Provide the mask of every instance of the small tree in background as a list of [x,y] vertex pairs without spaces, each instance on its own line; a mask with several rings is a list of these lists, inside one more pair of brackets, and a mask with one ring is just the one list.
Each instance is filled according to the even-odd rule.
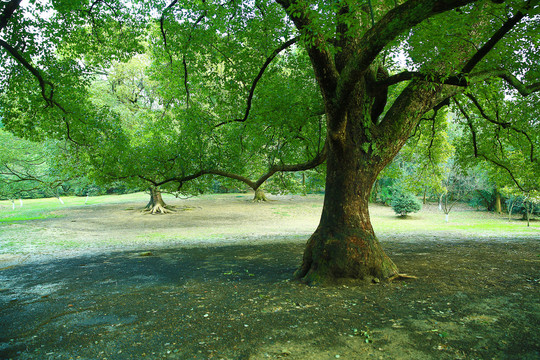
[[405,216],[410,213],[414,212],[418,212],[422,206],[420,200],[415,196],[411,193],[405,192],[395,192],[392,199],[391,205],[394,210],[397,214],[401,216]]

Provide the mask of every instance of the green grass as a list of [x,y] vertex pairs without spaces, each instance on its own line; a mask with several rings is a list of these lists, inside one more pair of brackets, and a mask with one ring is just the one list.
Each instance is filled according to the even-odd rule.
[[[62,205],[56,198],[24,200],[22,208],[16,200],[16,209],[12,210],[11,201],[0,201],[0,253],[10,252],[15,253],[32,251],[42,249],[70,249],[98,246],[115,246],[122,247],[125,243],[138,244],[158,243],[171,240],[190,239],[200,232],[188,233],[174,231],[168,232],[157,227],[155,232],[137,234],[127,240],[121,237],[117,239],[113,236],[108,240],[101,237],[97,243],[71,238],[68,234],[61,239],[40,237],[41,231],[48,228],[48,223],[40,224],[40,220],[61,217],[73,210],[91,207],[107,206],[120,211],[135,210],[144,206],[148,198],[145,192],[125,195],[111,195],[90,197],[85,205],[86,197],[64,197]],[[514,236],[540,237],[540,221],[532,221],[530,227],[526,227],[526,222],[515,219],[509,222],[507,217],[486,212],[469,210],[455,210],[450,213],[449,222],[445,222],[445,215],[435,210],[424,210],[404,218],[398,217],[391,208],[378,205],[370,205],[370,213],[373,226],[377,235],[394,234],[402,234],[415,240],[415,234],[442,234],[471,239],[487,236],[510,238]],[[313,231],[318,220],[323,200],[323,195],[311,195],[301,201],[278,201],[270,203],[269,213],[280,218],[274,221],[294,221],[296,214],[303,216],[313,215]],[[250,200],[252,194],[217,194],[198,197],[198,199],[215,200],[214,205],[226,204],[232,201],[239,206],[243,206],[239,198]],[[229,239],[236,236],[243,237],[243,228],[233,227],[224,231],[218,228],[204,235],[204,240],[214,240]],[[172,201],[173,197],[164,194],[165,202]],[[306,240],[307,233],[298,236],[300,240]],[[20,226],[25,223],[33,225],[28,227]],[[260,204],[260,208],[264,209],[266,205]],[[168,221],[165,216],[162,221]],[[129,222],[124,225],[129,227]]]
[[150,233],[148,234],[142,234],[137,236],[137,239],[152,240],[163,240],[171,237],[170,235],[163,233]]
[[33,206],[29,206],[21,208],[17,208],[14,210],[0,211],[0,223],[6,223],[21,222],[35,220],[39,220],[56,217],[60,216],[53,213],[55,209],[44,205],[37,204]]
[[0,201],[0,223],[8,224],[11,223],[45,219],[58,217],[61,216],[54,213],[57,210],[63,210],[71,208],[75,208],[81,206],[87,206],[107,204],[119,204],[140,201],[144,203],[145,196],[144,192],[124,195],[109,195],[90,197],[87,202],[85,197],[61,197],[65,204],[61,204],[56,198],[28,199],[23,200],[23,206],[21,207],[19,201],[15,201],[15,209],[13,210],[11,201]]
[[506,235],[517,234],[526,234],[524,235],[540,234],[540,221],[535,221],[531,222],[528,228],[526,222],[515,219],[509,222],[507,216],[494,214],[489,212],[469,210],[454,211],[449,214],[449,221],[446,223],[444,214],[439,212],[422,212],[414,214],[404,218],[400,218],[393,213],[392,209],[379,206],[373,206],[371,212],[371,217],[373,226],[376,233],[399,232],[454,232],[459,235],[465,232],[474,235],[506,233]]

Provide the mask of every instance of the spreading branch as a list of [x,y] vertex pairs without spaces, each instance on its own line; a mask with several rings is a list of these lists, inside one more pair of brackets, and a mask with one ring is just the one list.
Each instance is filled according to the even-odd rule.
[[252,102],[255,90],[258,83],[262,77],[267,68],[277,55],[294,44],[298,41],[298,37],[295,37],[282,44],[279,48],[275,49],[268,57],[257,75],[254,79],[251,86],[248,96],[247,100],[246,109],[243,117],[231,120],[221,122],[215,126],[216,128],[229,123],[236,122],[245,122],[249,116],[250,111],[252,106]]
[[528,86],[524,84],[512,74],[504,69],[500,69],[480,72],[475,74],[470,74],[476,65],[495,47],[497,43],[521,21],[526,16],[528,11],[532,8],[534,2],[528,1],[523,8],[505,22],[494,34],[470,59],[464,66],[460,73],[452,76],[445,77],[433,74],[425,74],[418,72],[405,71],[387,78],[382,81],[377,82],[376,86],[390,86],[401,82],[415,79],[442,84],[466,87],[475,82],[483,81],[491,77],[500,77],[513,87],[523,96],[527,96],[532,93],[540,90],[540,82]]
[[475,158],[482,158],[486,161],[491,163],[504,170],[507,172],[514,183],[522,192],[527,192],[522,185],[518,180],[514,174],[511,169],[498,159],[496,159],[491,156],[486,155],[484,152],[480,152],[478,148],[477,138],[478,138],[476,130],[473,124],[472,119],[458,100],[454,98],[453,99],[461,113],[463,114],[467,121],[467,124],[471,132],[474,154]]
[[421,72],[405,71],[391,76],[375,83],[375,87],[386,87],[406,81],[416,80],[444,85],[449,85],[461,87],[466,87],[497,77],[502,79],[516,90],[523,96],[531,95],[532,93],[540,91],[540,82],[527,85],[520,81],[515,75],[504,69],[496,69],[483,71],[471,74],[462,73],[447,77],[434,74],[426,74]]
[[254,181],[244,176],[223,170],[215,169],[210,169],[202,170],[190,175],[179,177],[174,177],[160,181],[156,181],[141,175],[137,176],[141,179],[148,182],[157,187],[170,183],[174,183],[175,182],[179,184],[178,189],[180,189],[185,182],[194,180],[205,175],[216,175],[240,181],[244,183],[254,190],[256,190],[266,181],[277,172],[288,172],[303,171],[312,169],[322,164],[326,160],[327,152],[327,146],[325,145],[322,150],[309,161],[303,163],[293,164],[279,164],[270,166],[267,172],[258,179]]
[[527,2],[527,3],[523,11],[519,11],[513,16],[506,21],[499,29],[471,58],[462,69],[462,73],[467,73],[471,72],[476,65],[485,57],[506,34],[518,23],[524,18],[531,2]]
[[[483,107],[475,96],[471,92],[464,95],[466,95],[477,109],[481,116],[486,120],[491,123],[499,126],[506,129],[507,128],[512,130],[525,136],[530,144],[530,158],[531,162],[535,162],[534,153],[534,144],[529,136],[524,130],[514,127],[511,122],[507,122],[498,120],[487,114]],[[465,112],[460,109],[463,114]]]
[[472,141],[474,153],[474,157],[477,158],[478,156],[477,135],[471,118],[459,101],[454,97],[453,99],[456,105],[467,121],[467,124],[471,132],[472,137]]
[[[54,87],[52,83],[44,79],[42,75],[38,69],[31,64],[28,60],[12,46],[2,39],[0,39],[0,46],[4,48],[16,61],[22,65],[38,80],[41,91],[41,95],[48,105],[54,105],[54,102],[52,98],[54,91]],[[47,91],[47,87],[49,87],[49,91]]]
[[164,43],[164,46],[170,60],[171,65],[172,63],[172,56],[168,48],[167,41],[166,32],[164,28],[164,24],[165,16],[166,12],[174,6],[178,1],[179,0],[174,0],[167,6],[166,6],[162,13],[160,20],[160,29]]

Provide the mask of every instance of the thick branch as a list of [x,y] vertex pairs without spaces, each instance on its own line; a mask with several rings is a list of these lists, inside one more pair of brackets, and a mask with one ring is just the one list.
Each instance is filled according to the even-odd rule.
[[526,85],[523,83],[511,73],[505,70],[494,71],[493,75],[501,78],[514,88],[523,96],[527,96],[535,92],[540,91],[540,81],[530,85]]
[[469,80],[463,75],[457,75],[449,77],[445,77],[435,74],[427,74],[419,72],[406,71],[390,76],[387,78],[376,82],[374,86],[389,86],[397,84],[401,82],[413,80],[420,80],[433,83],[449,85],[460,86],[465,87],[470,85]]
[[337,89],[337,96],[338,102],[344,105],[348,102],[350,94],[352,94],[354,86],[382,50],[393,40],[399,35],[423,21],[437,14],[445,12],[468,4],[475,0],[433,0],[429,1],[423,0],[410,0],[391,10],[379,21],[372,28],[368,30],[359,42],[359,47],[356,52],[342,72],[340,78]]
[[332,54],[328,48],[327,42],[322,34],[315,32],[316,27],[313,23],[309,14],[311,10],[308,5],[304,4],[297,0],[276,0],[284,9],[299,31],[310,43],[306,47],[314,69],[315,75],[322,91],[323,97],[328,100],[333,99],[339,76]]
[[[467,63],[462,70],[463,73],[469,73],[494,47],[519,21],[521,21],[526,14],[522,11],[518,11],[514,16],[507,20],[495,34],[485,43]],[[530,4],[528,2],[524,10],[526,11]]]
[[22,0],[12,0],[4,4],[5,5],[2,14],[0,14],[0,31],[5,27],[15,11],[19,8],[21,1]]

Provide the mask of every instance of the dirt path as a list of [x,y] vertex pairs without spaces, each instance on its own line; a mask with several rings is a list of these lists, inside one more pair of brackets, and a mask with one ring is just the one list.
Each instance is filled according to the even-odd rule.
[[[178,224],[155,227],[157,217],[139,216],[135,209],[118,211],[118,206],[104,209],[109,216],[93,218],[90,211],[73,212],[60,219],[49,219],[47,226],[38,223],[33,231],[40,240],[47,232],[56,239],[94,232],[93,240],[107,248],[96,255],[94,245],[69,257],[67,248],[56,257],[52,254],[0,269],[0,359],[31,359],[337,359],[540,359],[540,239],[531,237],[466,239],[438,234],[421,237],[406,235],[380,236],[384,247],[403,272],[418,275],[418,280],[368,285],[361,287],[308,287],[288,280],[301,259],[307,224],[318,216],[306,210],[305,223],[298,226],[299,213],[288,223],[285,208],[274,204],[251,207],[239,214],[217,209],[214,219],[197,218],[197,210],[185,211],[193,222],[184,226],[186,232],[211,239],[200,245],[186,238],[171,237],[175,242],[167,246],[135,240],[130,243],[134,250],[118,251],[119,244],[138,234],[164,233],[163,242],[167,241],[169,228],[178,232]],[[231,222],[250,231],[238,244],[233,244],[234,232],[222,234]],[[130,215],[131,226],[119,225],[114,215]],[[266,235],[265,230],[283,226],[281,235]],[[106,242],[105,230],[115,241]],[[263,217],[276,215],[275,221]]]

